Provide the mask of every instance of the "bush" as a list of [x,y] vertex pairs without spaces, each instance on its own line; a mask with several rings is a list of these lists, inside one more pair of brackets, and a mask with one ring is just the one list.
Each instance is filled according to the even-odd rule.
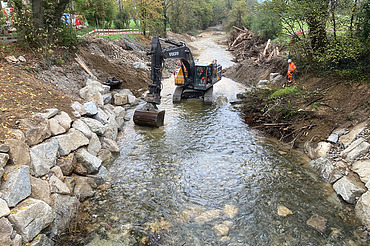
[[261,9],[253,15],[250,19],[250,25],[253,32],[257,33],[265,40],[271,39],[275,39],[280,34],[282,29],[279,18],[277,15],[267,10]]

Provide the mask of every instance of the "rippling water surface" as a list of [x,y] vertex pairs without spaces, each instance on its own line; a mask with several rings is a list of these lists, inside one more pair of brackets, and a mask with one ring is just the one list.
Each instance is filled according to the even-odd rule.
[[[112,184],[111,188],[96,195],[91,202],[93,218],[94,230],[84,242],[90,245],[141,245],[145,243],[149,245],[282,245],[359,245],[356,233],[357,222],[348,219],[351,214],[327,185],[321,182],[298,156],[285,152],[278,151],[278,147],[251,129],[244,123],[239,114],[230,104],[220,103],[210,106],[205,106],[198,100],[188,100],[180,104],[173,105],[169,94],[173,92],[172,79],[164,81],[163,104],[159,107],[166,110],[165,126],[158,129],[139,127],[129,122],[119,140],[121,151],[120,156],[109,168],[108,181]],[[209,32],[199,42],[199,51],[206,58],[215,54],[220,56],[215,58],[230,65],[230,58],[222,47],[208,45],[213,38]],[[243,90],[240,85],[225,78],[215,86],[215,97],[223,96],[233,100],[236,93]],[[328,222],[327,230],[322,234],[305,223],[314,213],[326,218]],[[284,217],[278,216],[278,206],[285,206],[294,213]],[[218,51],[214,52],[207,51],[207,46]],[[223,234],[219,232],[218,228],[224,229]]]

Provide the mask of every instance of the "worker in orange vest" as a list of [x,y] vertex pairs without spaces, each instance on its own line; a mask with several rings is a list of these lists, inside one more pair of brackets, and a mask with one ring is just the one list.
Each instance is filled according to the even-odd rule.
[[295,82],[294,78],[293,77],[293,72],[295,71],[296,67],[294,63],[293,63],[291,59],[288,59],[289,69],[288,67],[287,79],[287,83],[289,87],[293,82]]

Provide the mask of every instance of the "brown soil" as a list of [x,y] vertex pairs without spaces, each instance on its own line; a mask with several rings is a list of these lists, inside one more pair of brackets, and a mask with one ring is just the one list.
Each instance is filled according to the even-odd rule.
[[[65,111],[72,116],[72,109],[70,106],[73,101],[80,100],[79,94],[79,90],[85,86],[86,82],[87,74],[74,59],[76,53],[72,52],[63,55],[68,58],[63,65],[51,65],[47,66],[47,60],[41,59],[30,52],[23,50],[16,46],[4,46],[0,48],[0,118],[0,140],[3,141],[9,137],[9,129],[14,128],[19,128],[19,120],[30,117],[34,113],[41,112],[45,109],[50,108],[57,108],[61,111]],[[94,75],[99,81],[104,82],[108,78],[115,77],[123,81],[121,89],[130,89],[137,96],[141,96],[148,87],[150,80],[149,70],[137,69],[132,66],[132,62],[146,62],[147,57],[144,52],[131,51],[122,41],[111,41],[104,39],[93,39],[86,42],[81,45],[78,52]],[[4,58],[11,55],[17,56],[22,55],[29,61],[10,65]],[[53,55],[57,56],[55,50]]]

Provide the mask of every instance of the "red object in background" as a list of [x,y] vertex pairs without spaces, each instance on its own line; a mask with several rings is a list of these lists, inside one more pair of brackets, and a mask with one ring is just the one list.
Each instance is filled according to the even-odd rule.
[[83,24],[82,20],[78,18],[76,18],[75,21],[75,25],[77,29],[81,29],[81,28]]

